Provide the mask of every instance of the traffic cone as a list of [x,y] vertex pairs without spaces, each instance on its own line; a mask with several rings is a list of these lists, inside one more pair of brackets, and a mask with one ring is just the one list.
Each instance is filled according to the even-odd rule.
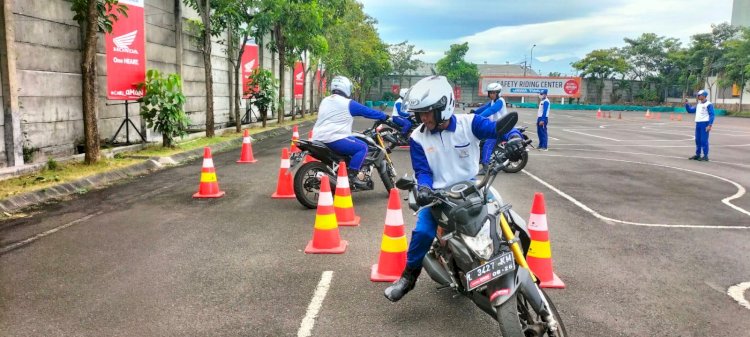
[[225,192],[220,190],[211,154],[211,151],[209,147],[204,147],[204,156],[198,192],[193,194],[193,198],[219,198],[225,195]]
[[397,189],[393,188],[390,192],[388,207],[386,214],[384,230],[381,243],[381,250],[377,264],[372,265],[371,270],[371,281],[376,282],[392,282],[399,279],[406,265],[408,243],[405,234],[405,229],[399,194]]
[[549,235],[545,211],[544,197],[542,193],[535,193],[528,226],[531,238],[531,242],[527,256],[527,261],[530,268],[540,280],[540,286],[543,288],[563,288],[566,286],[553,271]]
[[340,254],[345,252],[348,242],[340,239],[333,199],[330,188],[330,182],[328,176],[324,174],[321,178],[320,190],[312,240],[308,243],[304,251],[307,254]]
[[291,153],[297,153],[302,151],[296,146],[296,141],[300,140],[299,139],[299,136],[298,125],[294,125],[293,128],[293,132],[292,136],[290,150],[291,148]]
[[339,165],[334,201],[334,207],[339,226],[359,226],[360,222],[360,216],[356,215],[355,212],[352,200],[350,186],[345,162],[341,161]]
[[651,110],[647,109],[645,116],[646,119],[650,119],[651,117],[650,111]]
[[602,112],[600,107],[597,111],[596,119],[597,117],[597,119],[601,119],[602,117]]
[[661,119],[661,113],[657,113],[656,117],[657,115],[656,119],[659,120]]
[[277,199],[291,199],[295,198],[295,194],[293,188],[293,178],[289,171],[290,165],[289,153],[287,147],[282,149],[281,163],[279,172],[276,192],[272,194],[272,198]]
[[682,115],[683,114],[678,114],[677,116],[677,120],[680,121],[682,121],[683,120]]
[[673,113],[670,113],[670,121],[674,120],[674,116]]
[[241,158],[236,163],[254,163],[258,161],[254,159],[253,152],[251,142],[248,129],[247,128],[244,132],[241,151]]
[[[316,161],[320,161],[316,159],[308,154],[307,154],[304,159],[303,163],[306,163]],[[308,141],[312,142],[313,131],[311,129],[308,134]]]

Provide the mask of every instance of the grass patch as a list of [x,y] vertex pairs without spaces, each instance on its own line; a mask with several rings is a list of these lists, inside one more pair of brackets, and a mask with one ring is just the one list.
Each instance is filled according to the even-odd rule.
[[[21,193],[29,192],[44,189],[59,184],[73,181],[100,173],[114,170],[132,165],[144,161],[139,159],[123,158],[118,159],[102,159],[97,164],[91,165],[86,165],[81,162],[61,163],[57,163],[53,165],[48,164],[46,168],[38,172],[11,179],[0,181],[0,198],[6,198]],[[56,167],[50,170],[51,165]]]
[[[206,137],[180,142],[172,148],[165,148],[160,145],[152,145],[134,153],[134,155],[152,157],[156,156],[161,157],[170,156],[175,154],[209,146],[239,138],[243,136],[244,131],[239,133],[233,131],[229,132],[226,132],[220,136],[216,136],[211,138],[206,138]],[[261,132],[278,128],[279,124],[275,124],[265,127],[267,128],[255,127],[248,128],[250,136]],[[294,121],[285,121],[280,125],[287,126],[297,124],[310,120],[314,120],[318,117],[309,115],[302,119],[298,119]]]
[[727,112],[728,117],[729,116],[736,117],[741,117],[750,118],[750,111],[745,111],[741,112]]

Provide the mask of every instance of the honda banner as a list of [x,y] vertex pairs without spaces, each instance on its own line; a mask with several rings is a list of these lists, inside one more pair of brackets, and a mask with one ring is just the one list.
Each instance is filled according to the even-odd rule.
[[457,85],[453,87],[454,93],[455,101],[460,101],[461,99],[461,87]]
[[391,93],[397,96],[399,95],[400,87],[400,86],[395,84],[391,86]]
[[107,65],[107,98],[111,100],[134,100],[143,96],[143,91],[136,89],[136,84],[144,81],[146,70],[144,16],[144,0],[120,0],[119,3],[128,6],[127,16],[114,12],[118,16],[118,20],[113,23],[112,32],[105,35],[105,41]]
[[259,49],[258,45],[252,45],[248,44],[243,47],[244,49],[241,61],[242,90],[244,99],[250,97],[247,95],[248,87],[249,77],[255,69],[259,68],[259,64],[258,53]]
[[296,62],[294,70],[294,99],[301,99],[303,95],[304,75],[304,67],[302,62]]
[[548,89],[548,96],[553,97],[580,97],[581,93],[581,77],[516,77],[494,76],[486,76],[480,78],[479,89],[479,95],[486,96],[486,86],[490,83],[499,83],[503,86],[502,93],[503,96],[509,96],[513,97],[538,95],[544,89]]

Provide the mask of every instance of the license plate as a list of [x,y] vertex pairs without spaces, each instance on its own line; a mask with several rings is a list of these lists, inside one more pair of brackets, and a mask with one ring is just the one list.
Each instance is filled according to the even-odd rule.
[[504,275],[514,270],[515,266],[513,255],[511,252],[507,252],[474,269],[465,274],[465,275],[469,290],[472,290]]

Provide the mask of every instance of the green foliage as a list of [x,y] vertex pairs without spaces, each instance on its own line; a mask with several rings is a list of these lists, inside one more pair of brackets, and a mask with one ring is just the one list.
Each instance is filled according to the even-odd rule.
[[73,0],[71,4],[71,9],[74,13],[73,19],[77,21],[79,25],[83,26],[89,22],[89,18],[87,18],[89,1],[97,1],[97,10],[98,14],[97,21],[98,31],[109,33],[112,31],[112,24],[118,20],[118,14],[127,18],[128,5],[119,4],[119,0]]
[[398,99],[399,97],[398,95],[388,91],[389,92],[384,92],[382,98],[383,101],[394,101]]
[[145,82],[137,84],[138,89],[144,90],[144,96],[138,100],[141,104],[141,113],[149,128],[153,128],[163,134],[163,147],[169,147],[173,146],[174,137],[186,135],[186,130],[190,121],[183,109],[186,99],[182,92],[182,81],[178,74],[170,74],[164,78],[161,72],[155,69],[148,69]]
[[478,83],[479,77],[479,72],[476,64],[465,61],[465,56],[469,49],[468,42],[461,44],[454,44],[450,46],[450,50],[445,53],[446,56],[436,62],[437,74],[446,76],[448,80],[454,83]]
[[248,86],[246,89],[246,93],[261,113],[262,115],[264,126],[266,121],[268,110],[276,97],[276,92],[278,89],[278,84],[273,74],[268,70],[260,68],[255,68],[249,77]]
[[52,158],[48,158],[47,163],[47,169],[54,171],[59,169],[59,165],[57,161],[56,161]]
[[726,41],[724,45],[725,52],[721,60],[726,64],[720,82],[721,86],[728,86],[736,83],[741,86],[750,78],[750,28],[743,27],[738,38]]
[[580,76],[594,79],[607,79],[612,78],[616,75],[623,74],[628,70],[628,66],[623,56],[622,56],[617,48],[612,48],[608,49],[603,49],[595,50],[586,55],[584,58],[570,65],[581,72]]
[[408,41],[404,41],[397,44],[388,45],[390,56],[390,61],[393,69],[393,73],[399,77],[399,83],[405,73],[412,70],[416,70],[423,62],[417,59],[413,59],[414,56],[424,54],[424,50],[415,50],[415,45],[411,44],[408,44]]

